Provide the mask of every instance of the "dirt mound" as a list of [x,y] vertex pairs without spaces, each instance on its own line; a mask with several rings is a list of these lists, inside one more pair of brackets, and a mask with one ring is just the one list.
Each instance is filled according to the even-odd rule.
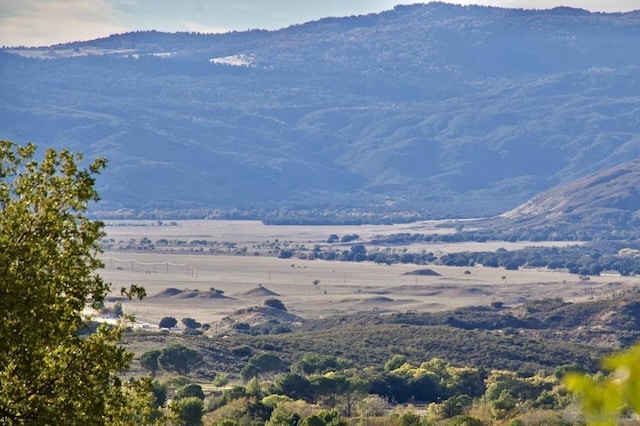
[[280,296],[278,293],[274,292],[263,286],[259,286],[242,293],[238,294],[240,295],[247,296],[260,296],[258,297],[264,296],[268,297],[273,296]]
[[180,293],[173,296],[173,298],[178,299],[188,299],[195,298],[200,296],[200,292],[197,290],[192,290],[186,289],[188,290],[184,290]]
[[154,297],[172,297],[180,294],[184,291],[176,288],[168,288],[153,296]]
[[231,298],[224,295],[222,291],[216,290],[211,290],[213,291],[201,292],[200,297],[204,298],[213,299],[231,299]]
[[228,299],[228,297],[224,296],[222,292],[213,290],[211,291],[203,291],[186,289],[182,290],[175,288],[168,288],[152,297],[161,298],[186,299],[200,298],[219,299]]
[[268,325],[291,325],[304,323],[304,319],[296,315],[286,311],[265,306],[261,306],[237,310],[230,315],[222,319],[218,324],[216,328],[219,330],[224,329],[230,330],[234,328],[234,324],[243,323],[247,324],[254,329]]
[[442,275],[436,272],[431,269],[425,268],[427,269],[420,269],[404,273],[403,275],[409,275],[428,276],[440,276]]

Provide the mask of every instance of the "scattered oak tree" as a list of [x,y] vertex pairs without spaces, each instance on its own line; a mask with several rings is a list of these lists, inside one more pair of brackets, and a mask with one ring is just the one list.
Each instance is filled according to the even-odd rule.
[[170,329],[176,327],[176,326],[178,322],[176,318],[172,317],[164,317],[160,320],[159,324],[159,328],[165,328]]
[[150,371],[152,376],[154,376],[159,368],[158,360],[161,354],[161,350],[155,349],[154,350],[150,350],[142,354],[140,358],[140,362],[142,367]]
[[[0,141],[0,278],[0,311],[4,317],[0,324],[0,424],[151,424],[159,414],[155,406],[150,381],[122,382],[117,373],[128,368],[133,354],[117,345],[123,328],[103,325],[91,328],[82,312],[88,305],[98,309],[102,305],[111,286],[94,272],[103,265],[98,257],[102,223],[88,219],[86,214],[89,203],[99,198],[94,188],[94,176],[107,165],[104,159],[96,159],[85,169],[80,168],[81,157],[66,150],[47,149],[40,161],[36,160],[36,147],[32,144],[22,146],[6,141]],[[133,286],[124,294],[144,296],[143,289]],[[94,328],[93,332],[81,336],[79,331]]]
[[180,375],[185,376],[191,372],[192,368],[199,364],[201,357],[197,351],[180,344],[173,344],[163,349],[159,358],[159,363],[165,370],[174,371]]
[[199,328],[203,325],[194,319],[189,317],[186,318],[183,318],[181,321],[185,328],[190,329],[195,329]]
[[269,298],[271,299],[267,299],[263,302],[265,306],[284,311],[288,311],[287,310],[284,304],[281,300],[274,298]]

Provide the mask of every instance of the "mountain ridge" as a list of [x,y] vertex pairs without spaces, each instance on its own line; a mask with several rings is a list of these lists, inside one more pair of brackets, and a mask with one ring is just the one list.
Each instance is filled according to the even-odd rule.
[[[628,53],[640,42],[640,12],[606,14],[566,8],[537,11],[432,3],[397,7],[391,11],[355,17],[327,18],[274,31],[253,31],[213,35],[138,32],[38,49],[3,49],[0,53],[0,137],[22,143],[30,139],[45,146],[68,147],[89,157],[106,156],[111,164],[98,181],[102,210],[163,211],[248,210],[259,216],[277,211],[358,211],[362,214],[402,212],[420,218],[490,216],[507,211],[548,188],[640,157],[640,125],[635,118],[640,110],[640,58]],[[210,61],[226,57],[237,65]]]

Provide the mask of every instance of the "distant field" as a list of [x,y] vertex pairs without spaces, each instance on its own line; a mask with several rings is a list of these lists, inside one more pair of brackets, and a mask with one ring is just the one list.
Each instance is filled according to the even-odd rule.
[[[414,310],[421,311],[441,310],[470,305],[486,305],[494,301],[512,304],[543,297],[561,297],[568,300],[602,296],[628,286],[640,284],[639,278],[613,276],[593,277],[587,282],[581,282],[577,276],[561,272],[527,269],[516,271],[484,267],[463,268],[439,266],[391,265],[316,260],[282,259],[265,256],[240,256],[228,255],[143,253],[118,251],[103,253],[105,268],[100,274],[114,285],[114,296],[119,292],[120,287],[135,283],[145,287],[149,296],[142,301],[125,302],[125,311],[136,314],[139,318],[155,324],[163,316],[192,317],[201,322],[214,322],[239,309],[262,304],[267,297],[244,293],[263,287],[277,294],[291,313],[307,318],[375,310],[382,312]],[[178,226],[133,226],[106,226],[107,238],[124,239],[145,237],[155,240],[160,238],[207,239],[248,244],[273,240],[300,242],[324,241],[331,234],[343,235],[356,233],[364,239],[385,233],[447,231],[436,227],[436,222],[388,226],[307,227],[301,226],[265,226],[259,222],[235,221],[181,221]],[[527,244],[492,243],[413,245],[410,250],[443,251],[513,249]],[[213,288],[223,291],[226,298],[199,298],[161,297],[155,296],[168,288],[208,291]],[[440,276],[403,275],[408,272],[429,268]]]
[[[261,242],[278,239],[283,241],[308,242],[325,241],[332,234],[344,235],[349,234],[357,234],[366,240],[378,235],[387,235],[404,232],[417,233],[454,233],[455,229],[438,227],[441,221],[426,221],[406,224],[386,225],[307,226],[299,225],[265,225],[259,221],[201,220],[174,221],[178,226],[157,226],[157,221],[132,220],[106,221],[106,230],[109,238],[120,240],[145,237],[155,240],[162,238],[202,239],[243,243]],[[163,221],[165,225],[171,221]]]
[[[356,242],[371,246],[366,242],[377,236],[385,236],[399,233],[444,234],[452,234],[456,230],[451,227],[443,227],[444,221],[424,221],[404,224],[384,225],[307,226],[303,225],[265,225],[259,221],[199,220],[174,221],[178,226],[158,226],[156,221],[132,220],[108,221],[105,227],[107,237],[119,242],[146,237],[153,241],[163,238],[188,240],[199,239],[221,242],[232,242],[241,246],[278,240],[299,243],[324,243],[331,234],[340,236],[356,234],[361,238]],[[511,242],[489,241],[490,242],[438,243],[403,245],[392,245],[396,249],[409,248],[413,251],[425,250],[444,253],[481,250],[494,251],[499,248],[514,250],[530,246],[564,246],[578,244],[574,241],[522,242]],[[164,225],[170,222],[165,220]]]

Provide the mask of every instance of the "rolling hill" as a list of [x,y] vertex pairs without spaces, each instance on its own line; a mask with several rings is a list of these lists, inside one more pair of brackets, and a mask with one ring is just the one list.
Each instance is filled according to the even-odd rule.
[[387,214],[405,218],[489,216],[507,211],[547,189],[640,157],[640,57],[634,53],[640,42],[640,12],[604,14],[577,9],[525,10],[434,3],[399,7],[379,14],[324,19],[275,31],[252,31],[213,35],[188,33],[133,32],[96,40],[37,48],[3,48],[0,52],[0,138],[83,151],[88,157],[106,156],[110,165],[98,181],[101,214],[199,216],[223,214],[302,221],[325,214],[329,221],[336,211],[366,222]]
[[536,196],[516,208],[501,215],[500,219],[505,219],[507,226],[534,227],[561,227],[568,231],[572,229],[614,230],[637,229],[640,224],[640,158],[622,164],[555,187]]

